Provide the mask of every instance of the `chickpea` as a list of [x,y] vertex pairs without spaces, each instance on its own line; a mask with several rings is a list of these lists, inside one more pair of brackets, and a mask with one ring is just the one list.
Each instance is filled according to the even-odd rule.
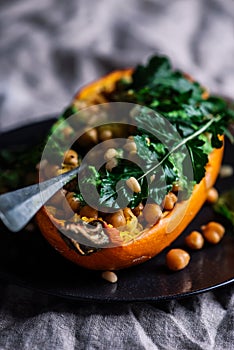
[[155,203],[151,203],[153,204],[146,204],[143,211],[143,215],[145,220],[150,224],[154,224],[159,221],[160,217],[161,217],[162,213],[161,207],[157,204]]
[[99,135],[99,137],[100,141],[104,141],[112,139],[112,137],[113,135],[111,130],[109,129],[102,129],[104,130],[100,130]]
[[83,217],[98,219],[98,211],[95,209],[87,205],[86,205],[82,207],[80,211],[80,216]]
[[79,145],[83,147],[89,147],[95,144],[97,144],[98,140],[98,134],[96,129],[94,128],[88,130],[81,135],[78,140]]
[[128,152],[132,152],[136,153],[137,151],[137,147],[135,142],[134,141],[130,141],[130,139],[124,146],[123,148]]
[[197,231],[193,231],[185,238],[185,242],[187,246],[191,249],[198,250],[202,248],[204,244],[204,239],[201,233]]
[[123,213],[123,210],[120,210],[112,214],[107,215],[106,217],[106,221],[114,227],[118,227],[126,225],[126,220]]
[[177,197],[173,192],[169,192],[165,197],[163,201],[162,205],[165,210],[171,210],[173,209],[175,204],[177,201]]
[[117,156],[117,152],[116,149],[112,148],[110,148],[105,152],[104,157],[104,158],[107,162],[108,161],[116,157]]
[[110,271],[104,271],[102,274],[102,278],[111,283],[116,283],[118,279],[116,274],[114,272]]
[[175,271],[181,270],[186,267],[189,263],[190,259],[190,256],[185,250],[177,248],[178,249],[172,249],[167,253],[166,258],[166,263],[169,269]]
[[143,204],[140,202],[137,207],[135,207],[132,211],[134,215],[138,217],[142,212],[144,208]]
[[126,180],[126,184],[133,192],[137,193],[141,192],[141,187],[139,183],[135,177],[130,177],[130,178]]
[[219,243],[221,239],[218,233],[214,231],[210,230],[206,231],[203,234],[206,241],[211,244],[215,244]]
[[67,172],[75,168],[73,167],[75,166],[63,164],[62,167],[63,168],[61,168],[57,171],[57,175],[59,175]]
[[217,190],[213,187],[214,188],[209,189],[207,196],[207,202],[213,204],[211,203],[216,203],[218,199],[219,195]]
[[107,162],[105,166],[106,170],[108,170],[109,172],[113,171],[111,170],[118,165],[118,162],[116,158],[113,158]]
[[123,213],[126,220],[131,218],[133,215],[132,210],[129,208],[127,207],[123,209]]
[[150,183],[151,183],[155,180],[156,176],[155,174],[154,174],[150,176]]
[[127,142],[134,141],[134,137],[135,136],[132,135],[128,136],[127,141]]
[[222,238],[225,232],[225,228],[220,224],[216,222],[212,221],[207,224],[208,225],[203,225],[201,228],[205,239],[210,243],[213,244],[217,244]]
[[221,238],[222,238],[225,232],[225,228],[219,223],[214,221],[210,221],[207,225],[203,225],[201,228],[203,232],[207,230],[212,230],[217,232]]
[[76,151],[69,149],[71,150],[66,151],[64,154],[64,159],[63,163],[66,165],[73,166],[75,167],[78,166],[78,156],[77,152],[74,152]]
[[68,192],[66,196],[66,198],[67,202],[66,204],[66,201],[65,200],[64,208],[66,211],[66,205],[68,203],[71,208],[74,211],[72,212],[78,213],[80,208],[80,203],[79,199],[74,196],[76,194],[73,192]]

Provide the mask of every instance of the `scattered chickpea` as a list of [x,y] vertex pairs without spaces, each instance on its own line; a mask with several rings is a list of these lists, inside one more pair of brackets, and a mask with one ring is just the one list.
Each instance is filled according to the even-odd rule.
[[162,214],[162,212],[161,208],[158,204],[154,203],[150,204],[146,204],[143,211],[143,215],[145,220],[150,224],[155,224],[160,218]]
[[197,231],[193,231],[185,238],[185,242],[187,246],[191,249],[196,250],[198,250],[202,248],[204,244],[204,239],[201,233]]
[[213,187],[210,189],[209,190],[207,196],[207,202],[213,204],[211,203],[216,203],[218,199],[219,195],[217,190]]
[[163,201],[162,206],[165,210],[171,210],[173,209],[175,204],[177,201],[177,197],[173,192],[169,192],[165,197]]
[[81,208],[80,212],[80,216],[83,217],[92,218],[97,219],[98,217],[98,211],[95,209],[87,205],[85,205],[85,206]]
[[118,279],[116,274],[114,272],[110,271],[106,271],[102,273],[102,278],[111,283],[116,283]]
[[214,221],[210,221],[207,225],[204,225],[200,228],[204,231],[203,232],[208,229],[209,230],[211,229],[217,232],[220,236],[220,237],[224,237],[223,236],[225,232],[225,228],[219,223]]
[[116,157],[117,156],[117,152],[116,149],[112,148],[110,148],[105,152],[104,157],[104,158],[107,162],[108,161]]
[[69,149],[71,150],[66,151],[64,154],[64,158],[63,163],[66,165],[74,166],[78,166],[78,155],[76,151]]
[[221,239],[218,233],[214,231],[208,230],[209,231],[205,231],[203,234],[206,241],[211,244],[215,244],[219,243]]
[[118,165],[118,162],[116,158],[113,158],[107,162],[105,166],[106,170],[111,171],[112,171],[112,169]]
[[166,258],[166,263],[169,269],[175,271],[181,270],[185,268],[189,263],[190,259],[190,256],[186,251],[182,249],[176,248],[177,249],[172,249],[167,253]]
[[207,242],[208,242],[212,244],[217,244],[222,238],[225,232],[225,228],[220,224],[216,222],[212,221],[207,224],[208,225],[204,225],[201,227],[203,234],[203,235]]
[[126,184],[133,192],[137,193],[141,192],[141,187],[139,183],[135,177],[130,177],[130,178],[126,180]]
[[110,214],[106,216],[106,221],[110,224],[114,226],[112,227],[118,227],[126,225],[126,221],[125,217],[123,213],[123,210],[120,210],[112,214]]

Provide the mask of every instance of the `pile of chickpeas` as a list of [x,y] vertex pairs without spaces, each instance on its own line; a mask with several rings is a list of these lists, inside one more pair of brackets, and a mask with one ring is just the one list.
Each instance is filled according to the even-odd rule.
[[[131,209],[127,207],[116,212],[107,214],[99,211],[87,205],[82,206],[73,189],[69,189],[69,184],[65,188],[51,198],[47,205],[56,206],[56,210],[53,214],[60,219],[69,219],[75,214],[79,215],[81,218],[85,217],[91,219],[103,218],[106,222],[116,228],[124,227],[127,223],[128,219],[136,216],[140,225],[147,227],[149,227],[157,223],[163,215],[163,212],[167,211],[171,211],[174,207],[178,199],[176,194],[179,190],[175,185],[173,189],[174,192],[170,192],[166,195],[161,203],[146,203],[148,204],[139,203],[135,208]],[[128,155],[128,159],[134,160],[137,156],[137,147],[132,134],[126,138],[121,155],[119,154],[119,150],[114,147],[104,148],[102,155],[107,171],[110,172],[118,165],[118,160],[124,152]],[[78,166],[79,166],[79,157],[77,152],[71,149],[64,153],[62,166],[45,164],[43,170],[45,178],[48,178],[68,171]],[[116,138],[116,129],[109,129],[103,127],[98,130],[94,128],[89,130],[84,134],[82,136],[82,143],[88,144],[90,146],[100,141],[112,140],[115,135]],[[135,193],[141,192],[141,186],[135,177],[131,177],[126,180],[126,186]],[[153,174],[151,177],[151,182],[155,179]],[[126,134],[126,129],[123,133]]]
[[[193,231],[188,235],[186,236],[185,240],[185,244],[189,249],[194,250],[199,250],[203,248],[205,241],[210,244],[214,245],[220,242],[223,237],[225,232],[225,228],[219,223],[214,221],[213,221],[201,226],[201,232],[197,231]],[[169,251],[166,256],[166,263],[169,269],[173,271],[183,270],[190,262],[190,254],[183,249],[176,248]],[[215,203],[218,199],[218,191],[214,188],[212,188],[208,191],[207,200],[208,203]]]
[[[138,217],[138,222],[148,227],[154,225],[158,222],[165,212],[172,211],[178,199],[176,195],[180,186],[175,184],[171,192],[166,195],[161,203],[149,203],[145,204],[141,203],[133,209],[127,207],[119,210],[113,213],[103,213],[88,205],[82,206],[74,191],[67,186],[66,189],[61,190],[51,198],[49,205],[56,205],[56,210],[54,214],[57,218],[66,220],[71,218],[75,213],[82,218],[94,219],[103,218],[104,221],[116,228],[120,228],[126,225],[128,220],[134,216]],[[201,232],[197,231],[192,231],[185,239],[185,243],[188,248],[192,250],[200,250],[204,245],[205,241],[211,244],[217,244],[222,238],[225,232],[224,227],[218,223],[213,221],[201,227]],[[97,129],[95,128],[87,130],[82,136],[79,142],[81,147],[91,147],[99,142],[107,141],[108,140],[112,141],[113,137],[127,136],[127,130],[121,130],[115,127],[110,128],[105,125]],[[43,164],[43,170],[45,179],[68,171],[79,166],[79,157],[76,151],[71,149],[64,153],[63,162],[60,167],[56,165]],[[190,259],[190,255],[187,251],[177,248],[169,251],[166,256],[166,263],[169,268],[174,271],[180,270],[184,268],[189,264]],[[113,147],[103,148],[101,156],[105,162],[106,170],[110,172],[118,165],[118,158],[121,157],[117,150],[113,139]],[[127,137],[123,150],[131,160],[137,159],[137,147],[134,141],[134,136],[131,135]],[[131,177],[126,180],[126,184],[133,192],[137,193],[141,192],[141,186],[135,177]],[[218,200],[218,192],[214,187],[208,191],[207,202],[214,203]],[[153,174],[150,181],[155,179]],[[121,136],[120,131],[123,133]]]

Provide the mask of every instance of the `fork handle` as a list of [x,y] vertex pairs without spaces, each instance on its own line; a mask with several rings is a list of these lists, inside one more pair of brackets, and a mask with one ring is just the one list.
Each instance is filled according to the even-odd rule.
[[45,203],[59,190],[66,184],[70,181],[75,178],[78,173],[85,168],[85,164],[70,171],[40,183],[36,184],[14,191],[0,195],[0,217],[3,222],[11,231],[16,232],[20,231],[32,218]]

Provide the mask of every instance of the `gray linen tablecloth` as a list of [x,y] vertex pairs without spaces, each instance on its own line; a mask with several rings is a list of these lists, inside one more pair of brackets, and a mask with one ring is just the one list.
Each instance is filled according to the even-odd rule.
[[[57,0],[16,0],[6,1],[0,0],[0,127],[1,131],[44,118],[63,109],[80,86],[116,68],[131,66],[144,61],[155,52],[170,56],[175,66],[188,72],[214,91],[232,97],[234,93],[234,0],[118,0],[78,0],[61,1]],[[209,292],[182,300],[152,304],[148,303],[107,305],[102,304],[70,302],[54,297],[42,295],[13,285],[1,283],[0,292],[1,299],[0,318],[0,349],[50,350],[55,349],[168,349],[234,349],[234,286],[231,285],[213,292]]]

